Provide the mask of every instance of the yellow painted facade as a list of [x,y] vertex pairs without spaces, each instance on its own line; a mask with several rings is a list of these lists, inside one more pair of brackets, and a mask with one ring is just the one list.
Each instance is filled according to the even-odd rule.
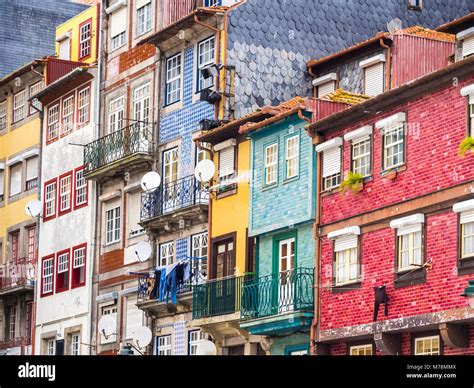
[[[75,62],[94,63],[97,59],[97,44],[99,33],[99,25],[98,21],[99,15],[99,5],[95,5],[88,8],[78,15],[60,25],[56,29],[56,39],[69,34],[70,50],[70,60]],[[86,58],[79,58],[79,42],[80,28],[82,24],[87,22],[91,20],[91,34],[92,38],[91,43],[91,55]],[[60,44],[56,41],[56,54],[58,57]]]
[[[241,276],[245,272],[247,244],[247,231],[249,220],[249,213],[248,209],[249,199],[249,181],[241,180],[238,184],[237,193],[223,198],[217,199],[213,195],[212,208],[212,224],[211,237],[214,238],[231,233],[236,232],[236,275]],[[245,176],[250,171],[250,140],[245,140],[242,142],[238,143],[237,156],[237,170],[239,176]],[[218,166],[218,153],[215,153],[213,162]]]

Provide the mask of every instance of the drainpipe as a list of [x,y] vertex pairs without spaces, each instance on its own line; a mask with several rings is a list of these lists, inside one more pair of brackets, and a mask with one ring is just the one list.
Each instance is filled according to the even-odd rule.
[[[317,76],[313,71],[311,66],[308,66],[308,72],[313,79],[313,80],[317,78]],[[313,85],[312,84],[313,92],[313,97],[316,98],[317,98],[317,87]]]
[[382,37],[379,41],[380,46],[386,49],[387,49],[387,58],[386,62],[387,66],[386,73],[386,77],[385,84],[387,85],[387,89],[385,91],[391,90],[391,48],[383,42],[383,38]]

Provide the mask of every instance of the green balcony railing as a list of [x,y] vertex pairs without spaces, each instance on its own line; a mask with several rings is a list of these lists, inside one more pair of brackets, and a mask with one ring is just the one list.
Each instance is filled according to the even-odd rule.
[[246,281],[243,286],[241,317],[242,320],[253,319],[281,314],[286,312],[306,310],[312,311],[314,304],[314,268],[298,268],[298,269],[265,276]]
[[213,280],[203,284],[193,286],[193,319],[198,319],[208,317],[230,314],[240,311],[241,307],[241,302],[242,288],[245,279],[244,275],[239,277],[231,277]]
[[141,122],[137,122],[129,126],[113,132],[86,145],[84,149],[84,156],[85,170],[86,174],[94,171],[109,164],[129,156],[140,153],[149,155],[152,151],[153,138],[152,140],[152,126]]

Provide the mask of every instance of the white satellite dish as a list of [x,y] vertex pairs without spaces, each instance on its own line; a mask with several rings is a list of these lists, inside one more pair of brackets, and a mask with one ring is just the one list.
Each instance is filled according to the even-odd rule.
[[141,182],[141,186],[143,191],[148,192],[152,192],[154,191],[160,186],[161,182],[161,178],[159,174],[156,172],[152,171],[147,173],[142,177]]
[[217,349],[215,344],[211,341],[207,340],[202,340],[198,345],[196,351],[196,355],[210,356],[218,354],[217,353]]
[[146,326],[142,326],[135,329],[132,334],[132,338],[133,340],[136,344],[138,348],[143,348],[145,347],[151,342],[152,338],[152,334],[151,330],[147,327]]
[[25,206],[25,213],[30,216],[33,217],[38,217],[40,214],[42,209],[42,205],[40,201],[36,199],[32,200],[30,200]]
[[206,159],[201,161],[196,165],[195,169],[194,174],[197,180],[202,183],[206,183],[210,181],[214,176],[216,169],[214,163],[210,160]]
[[99,332],[106,337],[106,339],[110,336],[116,334],[116,320],[113,316],[107,315],[103,315],[99,321],[98,326]]
[[152,253],[152,249],[151,245],[147,242],[144,241],[139,243],[133,248],[133,259],[138,259],[138,261],[143,262],[149,259]]
[[387,24],[387,28],[390,33],[394,33],[394,32],[402,29],[402,21],[396,17],[389,22]]

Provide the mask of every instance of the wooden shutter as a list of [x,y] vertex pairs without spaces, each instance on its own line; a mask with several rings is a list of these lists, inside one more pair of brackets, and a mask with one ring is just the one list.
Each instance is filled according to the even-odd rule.
[[234,157],[235,151],[234,147],[228,147],[223,149],[219,152],[219,178],[224,177],[226,177],[234,173]]
[[463,57],[466,57],[470,55],[474,54],[474,35],[464,39],[462,43],[462,53]]
[[341,167],[341,147],[337,146],[324,151],[323,152],[323,177],[327,177],[335,174],[340,173]]
[[335,91],[335,81],[331,81],[322,84],[317,87],[317,97],[319,98],[324,96],[334,91]]
[[384,92],[384,64],[385,63],[381,62],[365,68],[365,77],[364,94],[368,96],[375,96]]
[[111,37],[114,37],[126,31],[126,29],[127,7],[121,7],[110,15],[110,25],[111,23],[110,32]]

